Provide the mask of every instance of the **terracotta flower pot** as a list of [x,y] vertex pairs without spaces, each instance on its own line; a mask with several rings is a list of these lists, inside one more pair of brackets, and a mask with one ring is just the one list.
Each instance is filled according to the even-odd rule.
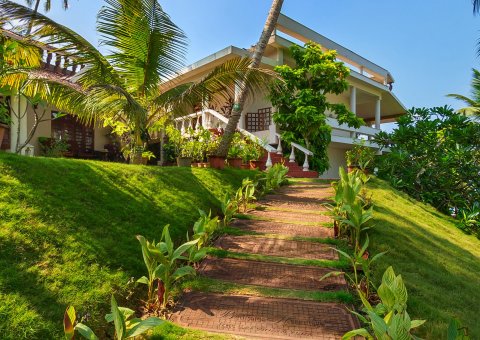
[[192,159],[191,157],[177,157],[177,166],[182,167],[191,167]]
[[229,166],[240,169],[242,165],[242,159],[240,158],[232,158],[227,160],[229,165]]
[[339,226],[337,221],[334,221],[334,238],[338,238],[339,236]]
[[250,165],[247,163],[242,163],[241,165],[241,169],[248,169],[246,170],[250,169]]
[[357,168],[358,170],[358,166],[350,165],[348,166],[347,167],[347,172],[350,173],[356,170]]
[[1,148],[4,136],[7,130],[8,126],[4,125],[5,124],[0,124],[0,148]]
[[224,169],[225,165],[225,157],[213,156],[209,156],[208,158],[210,165],[211,168],[220,169]]

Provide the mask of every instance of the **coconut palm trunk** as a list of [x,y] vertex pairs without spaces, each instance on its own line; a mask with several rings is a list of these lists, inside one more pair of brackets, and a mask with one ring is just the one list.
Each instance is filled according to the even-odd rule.
[[[250,68],[255,68],[259,67],[266,47],[277,22],[283,4],[283,0],[273,0],[267,19],[259,40],[256,45],[250,66]],[[219,146],[216,152],[217,157],[218,156],[226,157],[235,131],[241,116],[248,92],[247,88],[245,86],[241,86],[240,92],[236,98],[229,121],[225,129],[223,137]]]

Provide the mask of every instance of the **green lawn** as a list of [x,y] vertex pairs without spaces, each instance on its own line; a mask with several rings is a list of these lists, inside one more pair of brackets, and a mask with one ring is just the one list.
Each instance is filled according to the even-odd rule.
[[382,258],[381,264],[375,269],[378,283],[386,266],[392,265],[397,274],[401,274],[406,282],[409,295],[408,309],[412,318],[427,319],[427,323],[419,328],[418,335],[428,339],[446,339],[446,331],[451,317],[457,317],[469,328],[473,339],[480,339],[480,241],[474,237],[466,235],[455,227],[453,219],[439,213],[431,207],[418,202],[389,187],[385,182],[376,179],[369,182],[375,205],[375,228],[369,231],[372,254],[388,250],[388,254]]
[[64,159],[29,158],[0,153],[0,302],[0,334],[2,339],[50,339],[62,337],[62,317],[67,304],[73,304],[79,312],[91,315],[88,323],[97,331],[103,322],[103,314],[108,309],[110,293],[115,292],[120,304],[135,304],[136,294],[128,301],[124,300],[134,286],[127,284],[131,277],[139,277],[145,273],[139,245],[134,235],[140,234],[158,239],[164,225],[170,223],[172,236],[178,239],[183,238],[198,216],[197,208],[219,210],[220,201],[225,191],[232,191],[240,185],[243,177],[253,174],[249,171],[233,170],[217,171],[209,169],[165,168],[126,165],[111,163]]

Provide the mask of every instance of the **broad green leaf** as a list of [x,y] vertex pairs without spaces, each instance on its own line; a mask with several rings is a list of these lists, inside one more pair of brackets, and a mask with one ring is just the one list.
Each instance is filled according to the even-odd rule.
[[173,273],[172,277],[174,281],[178,279],[187,275],[195,275],[196,273],[195,269],[190,266],[184,266],[179,268]]
[[144,277],[139,278],[136,282],[144,284],[149,285],[149,281],[147,277],[143,276]]
[[422,325],[427,321],[425,320],[413,320],[411,321],[411,325],[410,329],[412,329],[418,327]]
[[79,323],[75,326],[75,330],[78,331],[79,334],[86,339],[91,340],[98,340],[98,338],[91,329],[87,326],[81,323]]
[[118,305],[113,295],[112,294],[111,301],[111,312],[113,317],[113,321],[115,326],[115,329],[117,336],[118,339],[124,339],[126,333],[126,329],[125,320],[122,313],[121,312],[118,307]]
[[346,333],[342,336],[342,340],[348,340],[357,336],[359,336],[363,337],[367,339],[373,339],[373,338],[368,332],[365,328],[359,328],[361,329],[357,329],[350,331]]
[[382,283],[378,288],[377,293],[381,300],[383,305],[387,308],[388,311],[390,311],[394,308],[396,300],[394,292],[386,285]]
[[329,272],[322,276],[319,281],[323,281],[323,280],[333,276],[338,276],[343,275],[343,272],[337,271],[332,271],[330,272]]
[[76,319],[76,315],[75,308],[72,306],[68,306],[64,314],[64,318],[63,322],[64,328],[64,332],[66,339],[70,340],[73,339],[75,330],[74,331],[74,326]]
[[165,321],[162,320],[156,317],[150,317],[144,320],[143,320],[138,323],[127,332],[126,338],[132,338],[136,336],[140,335],[152,328],[162,325]]
[[367,311],[367,313],[371,321],[373,331],[374,331],[375,335],[378,339],[382,339],[387,332],[388,327],[383,319],[372,311]]
[[[124,318],[124,320],[128,320],[135,312],[132,310],[128,308],[124,307],[118,307],[119,310],[122,314]],[[113,322],[114,321],[114,317],[112,313],[108,313],[110,314],[105,315],[105,320],[109,323]]]
[[387,268],[382,277],[382,282],[386,282],[384,283],[389,286],[393,285],[394,279],[395,281],[396,276],[392,267],[393,266],[391,266]]
[[185,243],[181,245],[174,251],[170,261],[174,261],[175,260],[188,250],[190,248],[194,245],[198,243],[198,239],[197,239]]

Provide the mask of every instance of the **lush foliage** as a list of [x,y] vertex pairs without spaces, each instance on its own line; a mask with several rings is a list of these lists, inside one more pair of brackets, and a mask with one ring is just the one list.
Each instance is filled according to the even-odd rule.
[[237,191],[235,195],[235,201],[236,199],[238,209],[242,208],[243,212],[247,211],[248,205],[254,201],[255,199],[256,201],[255,192],[255,183],[251,179],[247,178],[242,181],[242,185]]
[[360,169],[364,170],[368,168],[373,168],[375,155],[375,150],[371,148],[364,145],[364,140],[359,143],[355,143],[353,147],[345,153],[347,164],[347,166],[359,167]]
[[479,174],[480,164],[480,124],[469,118],[458,114],[448,107],[435,107],[430,109],[420,108],[413,108],[405,115],[398,119],[398,127],[391,133],[382,132],[377,135],[376,141],[382,145],[390,147],[391,151],[383,156],[379,165],[379,175],[388,180],[396,187],[401,189],[415,198],[431,204],[444,213],[457,213],[458,209],[472,207],[475,203],[480,201],[480,178]]
[[[212,169],[126,166],[122,164],[57,158],[32,158],[0,153],[0,281],[0,332],[2,339],[61,339],[61,318],[67,305],[74,305],[81,316],[90,315],[89,325],[100,338],[104,338],[102,317],[109,310],[109,300],[113,290],[120,305],[136,309],[146,298],[146,287],[128,281],[133,277],[138,278],[147,273],[135,235],[143,235],[146,239],[158,241],[163,225],[170,224],[170,235],[177,246],[181,244],[199,216],[197,209],[212,210],[212,215],[221,214],[220,203],[226,193],[233,195],[245,177],[252,176],[253,171],[226,169],[221,172]],[[133,290],[137,293],[127,300]]]
[[[136,314],[133,310],[123,307],[119,307],[113,295],[111,296],[111,312],[105,316],[106,322],[114,324],[115,332],[115,339],[120,340],[134,338],[146,332],[155,327],[162,325],[164,321],[156,317],[149,317],[143,320],[138,318],[131,318]],[[64,327],[65,339],[72,340],[75,338],[75,332],[78,332],[83,338],[91,340],[97,340],[99,339],[92,329],[84,324],[76,321],[76,312],[74,306],[70,306],[65,310],[64,321]]]
[[374,307],[360,294],[366,316],[356,313],[363,322],[368,324],[368,328],[356,329],[345,334],[342,338],[346,340],[359,336],[369,339],[419,339],[411,334],[411,330],[422,325],[426,320],[411,320],[406,310],[408,297],[406,288],[401,275],[395,275],[392,267],[388,267],[383,275],[381,284],[378,288],[377,292],[381,302]]
[[[139,235],[137,238],[141,245],[144,262],[148,272],[148,277],[144,276],[136,281],[148,285],[148,294],[147,307],[158,304],[165,308],[169,300],[172,287],[175,282],[188,275],[194,275],[195,271],[193,267],[180,264],[181,260],[189,260],[183,256],[188,250],[199,242],[199,239],[188,241],[175,248],[174,243],[170,236],[169,227],[167,224],[163,230],[160,242],[156,243],[147,241],[143,236]],[[154,284],[158,279],[158,292],[156,297],[154,297]]]
[[195,103],[201,102],[205,98],[226,98],[234,85],[248,92],[264,86],[271,73],[257,68],[250,68],[250,58],[232,59],[217,67],[195,84],[174,84],[170,81],[183,66],[186,48],[186,38],[182,30],[174,24],[157,1],[119,0],[110,0],[100,9],[97,19],[97,28],[101,44],[107,47],[108,55],[104,56],[85,39],[73,31],[41,14],[8,0],[0,0],[0,23],[29,21],[32,25],[31,38],[56,47],[56,51],[69,56],[69,66],[84,66],[83,71],[76,74],[74,80],[39,71],[38,67],[24,68],[10,71],[8,77],[3,77],[0,86],[4,84],[16,87],[28,79],[23,91],[29,96],[37,94],[60,110],[74,114],[86,121],[101,120],[123,139],[130,149],[131,159],[136,163],[141,162],[141,155],[153,132],[159,131],[167,118],[174,112],[182,112]]
[[456,227],[456,221],[452,218],[439,213],[433,207],[422,203],[394,189],[386,182],[373,177],[366,185],[371,194],[374,205],[374,220],[375,228],[369,230],[370,243],[369,248],[371,255],[389,250],[375,265],[372,275],[374,282],[381,282],[381,275],[391,264],[397,273],[401,273],[409,292],[408,311],[412,318],[419,318],[429,320],[423,326],[416,330],[415,334],[427,339],[445,339],[448,326],[452,318],[458,318],[468,330],[473,339],[480,338],[480,324],[476,322],[478,318],[477,311],[480,304],[480,292],[478,288],[478,276],[480,272],[480,249],[478,239],[464,233]]
[[336,60],[336,51],[331,50],[324,53],[318,44],[311,42],[306,44],[304,48],[294,45],[289,49],[297,65],[293,68],[287,65],[278,66],[274,69],[283,79],[283,81],[276,81],[271,87],[269,99],[278,110],[272,117],[282,132],[282,139],[288,142],[295,142],[304,146],[315,154],[312,160],[313,167],[321,173],[329,168],[327,149],[331,139],[331,127],[326,123],[327,115],[331,113],[337,118],[340,123],[344,123],[354,127],[359,127],[364,122],[347,109],[344,104],[332,104],[327,101],[327,94],[340,94],[347,90],[348,84],[346,80],[350,70],[342,63]]

